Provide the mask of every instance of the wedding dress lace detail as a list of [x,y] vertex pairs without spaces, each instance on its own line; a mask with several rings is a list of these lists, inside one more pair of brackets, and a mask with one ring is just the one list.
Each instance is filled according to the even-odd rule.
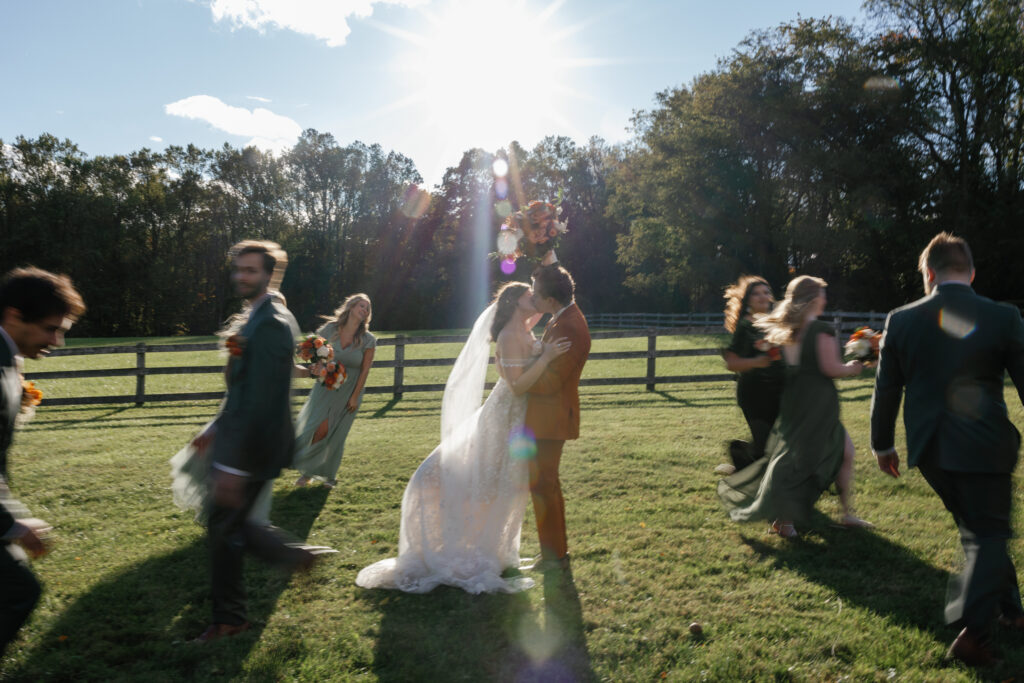
[[[442,442],[420,465],[406,487],[402,502],[398,557],[382,560],[359,571],[355,583],[366,588],[390,588],[412,593],[425,593],[442,584],[457,587],[471,593],[521,591],[535,583],[529,578],[502,578],[504,569],[518,567],[521,528],[529,493],[526,461],[517,457],[509,442],[522,430],[526,407],[526,396],[516,396],[504,379],[500,379],[481,407],[484,374],[479,371],[481,357],[485,374],[489,351],[486,332],[494,315],[491,307],[481,315],[448,380],[442,405]],[[476,410],[459,421],[452,419],[473,402],[474,391]]]

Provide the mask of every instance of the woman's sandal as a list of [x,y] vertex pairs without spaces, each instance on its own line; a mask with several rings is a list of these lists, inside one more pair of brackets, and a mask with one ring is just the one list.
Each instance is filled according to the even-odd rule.
[[799,534],[792,523],[785,523],[780,525],[777,521],[773,521],[770,529],[770,533],[779,535],[780,537],[790,539],[798,538]]

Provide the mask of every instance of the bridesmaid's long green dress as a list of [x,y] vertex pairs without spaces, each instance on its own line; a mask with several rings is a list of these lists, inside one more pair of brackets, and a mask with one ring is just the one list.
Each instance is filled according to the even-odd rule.
[[[316,333],[328,340],[335,352],[335,360],[344,364],[347,375],[343,383],[336,389],[326,389],[320,381],[315,384],[305,404],[298,415],[296,425],[296,446],[292,467],[305,476],[333,483],[341,462],[347,437],[358,410],[349,413],[346,407],[359,375],[365,351],[376,347],[376,338],[369,332],[364,333],[360,341],[342,350],[337,323],[331,322],[321,327]],[[311,443],[317,429],[325,419],[329,421],[327,436],[316,443]],[[362,392],[358,398],[361,405]]]
[[779,414],[768,440],[765,457],[718,482],[718,494],[734,521],[771,520],[778,519],[806,523],[815,503],[825,489],[835,480],[843,461],[845,431],[840,419],[838,394],[833,379],[821,373],[818,365],[817,338],[820,334],[834,336],[833,328],[821,321],[815,320],[810,322],[802,344],[798,365],[786,366],[786,377]]

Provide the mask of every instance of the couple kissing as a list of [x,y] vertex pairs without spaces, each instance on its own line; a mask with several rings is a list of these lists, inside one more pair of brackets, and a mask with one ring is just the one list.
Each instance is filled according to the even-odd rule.
[[[558,471],[565,441],[579,438],[579,379],[591,347],[587,322],[575,303],[573,278],[558,263],[537,268],[531,287],[519,282],[506,283],[477,320],[449,375],[442,400],[441,442],[412,475],[402,500],[398,556],[379,561],[360,571],[355,582],[364,588],[386,588],[421,594],[443,584],[473,593],[521,591],[534,585],[533,580],[507,571],[519,568],[520,534],[528,496],[532,497],[542,557],[533,569],[569,574],[564,503]],[[500,378],[481,406],[492,341],[496,343],[495,362]],[[536,340],[531,331],[544,313],[552,315],[540,340]]]

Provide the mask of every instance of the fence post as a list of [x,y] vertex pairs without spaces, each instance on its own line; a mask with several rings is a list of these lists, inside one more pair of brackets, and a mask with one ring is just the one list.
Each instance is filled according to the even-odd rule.
[[647,364],[647,378],[646,391],[655,391],[656,363],[656,349],[657,331],[652,328],[648,328],[648,335]]
[[136,355],[137,363],[135,401],[135,406],[143,406],[145,397],[145,373],[146,363],[145,359],[146,349],[146,344],[140,341],[136,346]]
[[403,396],[404,368],[405,335],[396,335],[395,340],[395,352],[394,356],[395,360],[393,396],[393,400],[400,400]]

